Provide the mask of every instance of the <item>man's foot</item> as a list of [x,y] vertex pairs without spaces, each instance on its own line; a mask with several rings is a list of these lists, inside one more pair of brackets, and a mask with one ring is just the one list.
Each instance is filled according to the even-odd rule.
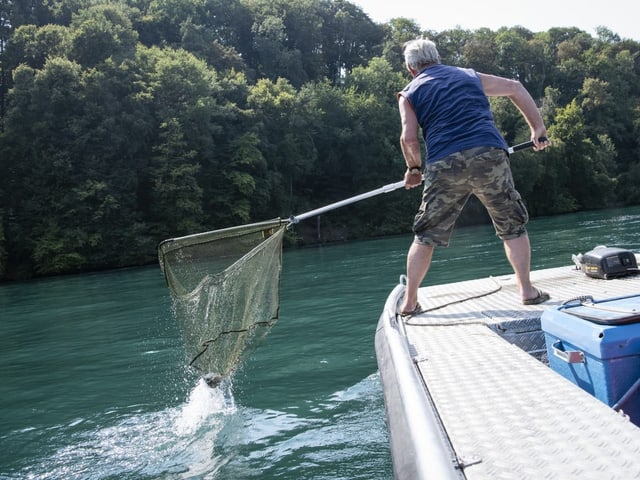
[[417,302],[414,309],[409,311],[404,311],[406,310],[401,311],[401,316],[406,317],[416,315],[422,312],[422,308],[418,301]]
[[550,299],[550,295],[548,293],[536,288],[535,290],[536,290],[537,295],[534,297],[527,299],[522,300],[523,305],[535,305],[543,303],[549,300]]

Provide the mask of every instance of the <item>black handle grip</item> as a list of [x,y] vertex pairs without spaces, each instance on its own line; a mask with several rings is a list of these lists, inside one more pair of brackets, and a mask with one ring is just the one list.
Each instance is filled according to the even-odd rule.
[[[510,153],[533,147],[534,145],[533,141],[527,141],[529,142],[524,142],[520,144],[518,144],[512,147],[510,147]],[[541,142],[547,141],[547,137],[540,137],[539,140]]]

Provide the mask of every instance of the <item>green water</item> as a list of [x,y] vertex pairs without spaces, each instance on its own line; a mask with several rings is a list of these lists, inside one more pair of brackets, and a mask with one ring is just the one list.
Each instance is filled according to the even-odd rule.
[[[173,318],[167,289],[158,267],[64,277],[0,286],[0,479],[264,479],[392,479],[383,402],[373,347],[376,323],[386,297],[404,271],[405,253],[411,238],[406,236],[284,252],[280,319],[260,347],[246,361],[232,383],[214,391],[201,384],[196,374],[187,370],[179,332]],[[535,219],[530,224],[534,269],[571,264],[571,253],[586,252],[600,243],[640,251],[640,207]],[[437,250],[426,285],[510,273],[501,246],[489,226],[456,229],[451,247]]]

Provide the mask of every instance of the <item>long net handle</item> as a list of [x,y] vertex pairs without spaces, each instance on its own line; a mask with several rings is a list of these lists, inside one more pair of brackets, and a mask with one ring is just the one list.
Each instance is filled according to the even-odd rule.
[[321,214],[334,209],[354,203],[383,193],[388,193],[398,189],[404,186],[405,183],[404,180],[397,182],[383,186],[374,190],[357,195],[307,212],[302,214],[290,217],[289,219],[291,223],[297,223],[302,220]]
[[[534,146],[534,142],[532,141],[528,141],[510,147],[507,149],[509,154],[525,149],[530,148]],[[541,142],[547,141],[547,137],[540,137],[539,140]]]
[[[298,215],[289,217],[290,223],[294,224],[306,219],[341,207],[384,193],[388,193],[403,187],[405,184],[404,180],[398,182],[392,183],[364,193],[336,202]],[[533,141],[528,141],[508,148],[508,153],[510,154],[524,149],[533,147],[534,145]],[[546,137],[541,137],[538,141],[547,141]]]

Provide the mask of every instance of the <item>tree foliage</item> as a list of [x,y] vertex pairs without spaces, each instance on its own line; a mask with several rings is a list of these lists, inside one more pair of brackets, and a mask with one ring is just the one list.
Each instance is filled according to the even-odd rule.
[[[511,158],[514,177],[532,215],[545,215],[640,202],[637,185],[640,180],[640,45],[601,27],[596,38],[576,28],[557,28],[535,33],[521,27],[469,30],[424,31],[412,20],[399,17],[381,25],[372,21],[357,5],[345,0],[36,0],[0,4],[0,280],[142,264],[154,261],[156,244],[165,238],[303,212],[401,179],[404,170],[400,148],[396,94],[409,79],[402,60],[402,43],[424,34],[436,40],[443,62],[519,79],[538,101],[555,146],[542,154],[524,150]],[[396,191],[323,216],[321,238],[327,240],[407,232],[420,192]],[[490,101],[498,126],[510,144],[527,140],[528,129],[517,109],[505,98]],[[316,226],[311,222],[296,229],[298,242],[317,241]],[[462,223],[485,218],[471,206]]]

